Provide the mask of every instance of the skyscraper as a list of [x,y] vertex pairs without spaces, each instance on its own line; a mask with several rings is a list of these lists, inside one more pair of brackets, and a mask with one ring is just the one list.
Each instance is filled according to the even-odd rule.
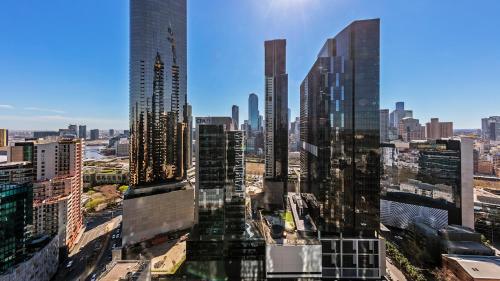
[[286,72],[286,39],[278,39],[264,42],[265,52],[265,134],[265,177],[267,182],[272,182],[281,183],[281,187],[276,186],[267,188],[266,192],[276,188],[283,189],[279,192],[285,192],[288,173],[288,76]]
[[[354,21],[333,38],[328,39],[320,51],[316,60],[301,85],[300,92],[301,168],[300,192],[311,193],[318,199],[319,213],[315,220],[320,233],[323,253],[322,268],[322,277],[355,279],[378,278],[383,275],[380,264],[386,259],[381,257],[385,251],[383,244],[376,236],[379,226],[380,179],[379,166],[380,119],[379,102],[379,19]],[[361,270],[345,270],[353,266]]]
[[[481,130],[483,139],[491,139],[491,135],[490,130],[492,122],[493,123],[500,123],[500,116],[489,116],[491,117],[481,119]],[[492,126],[495,127],[495,125]]]
[[233,105],[232,108],[232,114],[233,130],[239,130],[239,107],[237,105]]
[[187,144],[187,97],[186,90],[187,84],[186,75],[187,71],[186,56],[187,41],[186,34],[186,0],[131,0],[130,5],[131,22],[130,27],[130,138],[131,145],[130,166],[130,185],[135,188],[151,184],[184,180],[189,148]]
[[186,181],[189,164],[190,146],[189,120],[190,110],[187,103],[187,41],[186,32],[187,0],[130,0],[130,112],[130,188],[125,195],[123,206],[123,245],[129,245],[144,241],[167,232],[190,228],[193,222],[194,198],[194,190],[190,183]]
[[435,139],[448,138],[453,137],[453,123],[451,122],[440,122],[438,118],[431,118],[430,122],[426,123],[426,138],[429,139]]
[[384,142],[389,141],[389,109],[380,109],[380,142]]
[[248,110],[248,115],[249,113],[248,119],[248,123],[250,127],[250,131],[257,131],[258,129],[259,110],[258,101],[258,97],[255,93],[251,93],[249,96],[248,103],[249,101]]
[[79,135],[78,134],[77,129],[77,125],[75,124],[71,124],[69,125],[68,126],[68,130],[70,133],[71,134],[75,136]]
[[79,128],[78,137],[85,140],[87,137],[87,130],[86,125],[79,125]]

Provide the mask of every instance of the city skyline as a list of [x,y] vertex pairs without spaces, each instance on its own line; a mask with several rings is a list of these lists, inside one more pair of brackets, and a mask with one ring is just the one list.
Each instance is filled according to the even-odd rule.
[[[193,116],[215,116],[230,115],[230,104],[239,105],[241,116],[248,116],[246,107],[248,94],[254,91],[260,98],[259,108],[263,108],[263,87],[261,79],[264,50],[261,46],[264,40],[275,38],[286,38],[288,42],[290,83],[289,96],[292,119],[298,115],[300,78],[306,74],[308,61],[314,58],[324,38],[329,37],[345,23],[360,18],[382,18],[381,41],[381,108],[392,108],[394,102],[403,101],[424,121],[434,117],[454,122],[456,128],[480,128],[480,118],[497,114],[493,104],[482,100],[493,100],[498,93],[499,83],[493,76],[500,70],[500,53],[487,46],[495,45],[499,38],[492,35],[498,20],[492,13],[499,4],[490,2],[480,7],[461,4],[451,5],[451,1],[433,3],[433,9],[428,9],[424,2],[404,6],[390,1],[380,3],[309,1],[289,1],[275,0],[260,6],[254,1],[246,1],[237,4],[221,1],[224,5],[188,2],[189,17],[188,22],[188,85],[189,101],[193,106]],[[69,9],[58,4],[44,4],[32,3],[33,9],[25,10],[23,4],[11,2],[0,14],[0,19],[9,43],[0,47],[0,58],[7,63],[0,65],[0,90],[2,97],[0,104],[0,122],[10,129],[56,129],[71,123],[85,124],[89,127],[127,129],[128,57],[128,4],[116,1],[94,3],[90,2],[75,2],[78,13],[70,12],[72,24],[60,24],[70,16],[53,16],[54,11]],[[231,66],[236,58],[241,65],[249,65],[230,73],[226,83],[214,75]],[[213,28],[230,22],[237,22],[236,28],[223,32],[213,32]],[[462,16],[466,14],[479,20],[462,23]],[[472,43],[462,42],[463,34],[469,34]],[[439,16],[446,11],[453,15],[445,20]],[[426,56],[411,57],[411,53],[425,52]],[[473,69],[481,65],[481,71],[467,72],[462,69]],[[473,92],[478,98],[463,102]],[[464,57],[462,53],[475,53],[474,57]],[[81,45],[77,54],[71,46]],[[333,9],[338,18],[325,11]],[[228,9],[234,11],[233,15],[223,14]],[[244,57],[241,52],[252,46]],[[21,23],[19,18],[32,19]],[[19,17],[21,12],[29,17]],[[214,36],[219,40],[208,40]],[[431,97],[435,102],[427,103]],[[320,24],[327,20],[330,24]],[[440,73],[448,73],[444,78]],[[467,111],[467,115],[457,113]]]

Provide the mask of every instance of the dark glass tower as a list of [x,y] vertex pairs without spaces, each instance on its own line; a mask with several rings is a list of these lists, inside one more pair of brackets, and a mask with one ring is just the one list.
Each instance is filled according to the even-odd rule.
[[288,172],[288,76],[286,72],[286,40],[282,39],[265,41],[265,177],[272,180],[286,183]]
[[33,170],[31,162],[13,162],[0,165],[0,274],[14,265],[23,261],[26,257],[27,246],[30,234],[29,227],[33,222]]
[[379,152],[379,19],[354,22],[333,38],[327,40],[320,52],[316,61],[301,85],[301,191],[314,193],[321,205],[321,220],[319,229],[325,235],[329,234],[359,237],[374,237],[375,231],[379,229],[379,203],[380,199]]
[[237,105],[233,105],[232,108],[232,114],[233,130],[239,130],[239,107]]
[[130,185],[135,187],[182,180],[186,177],[185,172],[188,166],[189,152],[190,148],[187,143],[189,136],[187,131],[188,117],[186,87],[186,0],[130,0],[131,18],[130,28],[131,32],[130,69],[130,131],[131,135],[130,164]]
[[248,113],[249,115],[248,120],[250,127],[250,131],[258,131],[259,129],[259,125],[258,127],[259,121],[259,112],[258,101],[258,97],[255,93],[251,93],[249,96],[248,103],[249,101],[248,109]]

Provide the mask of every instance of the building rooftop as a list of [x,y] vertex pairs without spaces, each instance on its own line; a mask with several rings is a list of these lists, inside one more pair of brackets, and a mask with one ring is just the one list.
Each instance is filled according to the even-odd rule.
[[443,257],[452,261],[459,265],[474,279],[499,280],[500,274],[500,257],[494,256],[480,256],[458,255],[443,255]]
[[0,163],[0,168],[7,167],[19,166],[23,165],[27,165],[31,163],[32,162],[26,161],[20,161],[18,162],[14,162]]
[[143,187],[129,188],[125,194],[125,199],[131,199],[140,197],[166,193],[180,190],[193,189],[193,187],[190,182],[186,181],[180,181],[182,182],[163,183],[145,186]]

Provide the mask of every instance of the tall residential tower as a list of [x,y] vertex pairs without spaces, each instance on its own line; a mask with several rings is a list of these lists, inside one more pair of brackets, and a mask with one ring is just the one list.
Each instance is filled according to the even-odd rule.
[[131,0],[130,5],[131,20],[130,25],[130,130],[131,134],[130,181],[131,186],[137,188],[145,185],[182,180],[185,176],[185,170],[187,166],[187,126],[186,61],[186,48],[187,44],[186,31],[186,0]]
[[123,245],[129,245],[144,241],[166,232],[190,228],[193,222],[194,200],[194,189],[187,180],[187,170],[190,165],[190,145],[189,120],[190,110],[187,103],[187,41],[186,34],[187,26],[186,19],[187,7],[186,0],[130,0],[130,158],[130,188],[125,195],[123,206]]
[[[314,195],[319,204],[318,213],[315,219],[322,245],[322,278],[338,278],[355,279],[380,278],[383,274],[384,252],[383,243],[378,239],[376,234],[379,229],[380,175],[379,168],[380,164],[379,147],[380,138],[379,83],[379,19],[355,21],[334,37],[327,40],[300,87],[301,171],[300,191]],[[355,268],[360,270],[349,270]]]
[[265,151],[265,174],[266,184],[265,189],[268,197],[272,192],[270,204],[279,204],[277,199],[283,196],[286,191],[287,178],[288,172],[288,76],[286,72],[286,39],[278,39],[276,40],[265,41],[264,45],[265,49]]

